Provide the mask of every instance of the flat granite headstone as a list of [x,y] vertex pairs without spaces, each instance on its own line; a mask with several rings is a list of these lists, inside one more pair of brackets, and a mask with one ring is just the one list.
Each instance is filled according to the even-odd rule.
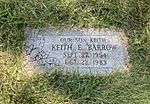
[[126,40],[123,35],[125,35],[121,32],[118,32],[113,30],[105,29],[97,30],[99,29],[66,29],[60,30],[55,28],[51,28],[37,29],[27,28],[25,32],[25,55],[27,59],[26,64],[32,65],[37,67],[40,71],[45,71],[50,70],[56,67],[60,67],[62,69],[66,71],[77,71],[80,73],[98,73],[105,73],[110,72],[113,70],[123,69],[125,65],[127,57],[126,44]]

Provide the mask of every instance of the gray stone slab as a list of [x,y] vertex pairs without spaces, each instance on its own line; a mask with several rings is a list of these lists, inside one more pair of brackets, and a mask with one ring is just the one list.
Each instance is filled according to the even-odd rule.
[[127,53],[125,44],[123,39],[122,32],[117,32],[112,30],[104,29],[99,30],[89,29],[65,29],[59,30],[61,29],[51,28],[37,29],[27,28],[25,32],[25,56],[28,57],[28,63],[34,63],[34,65],[38,67],[39,70],[43,71],[50,70],[56,67],[59,67],[64,70],[71,71],[77,71],[81,73],[90,73],[88,72],[95,73],[105,73],[110,72],[117,69],[122,69],[125,64],[126,59],[127,57]]

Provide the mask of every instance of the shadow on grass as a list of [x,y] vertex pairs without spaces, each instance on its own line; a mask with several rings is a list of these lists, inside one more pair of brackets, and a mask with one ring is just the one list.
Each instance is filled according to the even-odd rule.
[[[138,75],[135,75],[131,73],[126,74],[120,73],[115,73],[108,75],[104,76],[98,75],[97,76],[93,75],[80,75],[76,73],[69,73],[63,74],[65,73],[59,71],[52,73],[48,73],[42,74],[37,76],[31,80],[29,80],[13,98],[13,101],[17,104],[36,104],[34,103],[40,104],[44,103],[47,101],[47,104],[49,104],[48,102],[58,102],[55,104],[62,104],[68,102],[67,104],[125,104],[129,103],[144,104],[148,104],[150,101],[148,97],[150,94],[149,92],[150,88],[149,81],[150,77],[145,72],[142,76]],[[51,93],[50,95],[47,93]],[[51,103],[54,104],[56,103]]]

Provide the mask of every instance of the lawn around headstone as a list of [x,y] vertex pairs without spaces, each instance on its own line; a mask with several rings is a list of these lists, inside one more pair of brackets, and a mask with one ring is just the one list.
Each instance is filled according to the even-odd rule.
[[[135,1],[135,0],[0,0],[0,104],[150,104],[150,1],[148,0]],[[94,30],[108,29],[117,31],[120,30],[123,32],[128,41],[127,44],[128,64],[125,64],[125,69],[128,69],[124,71],[113,71],[106,75],[98,73],[96,75],[95,73],[82,74],[77,72],[67,72],[65,74],[60,67],[54,67],[54,70],[50,72],[47,71],[46,73],[38,73],[32,64],[28,71],[26,69],[28,69],[24,64],[26,56],[24,55],[25,46],[24,46],[25,40],[25,33],[27,28],[37,29],[56,27],[59,30],[63,31],[64,29],[94,29]],[[88,44],[73,42],[73,45],[75,52],[83,53],[82,48],[91,50],[85,52],[91,53],[87,55],[88,57],[81,57],[80,54],[77,54],[81,62],[84,59],[91,61],[90,63],[84,64],[84,66],[91,68],[91,62],[96,62],[95,67],[101,67],[101,65],[106,64],[101,61],[92,61],[100,58],[96,58],[93,56],[94,52],[99,52],[99,50],[102,50],[99,43],[105,43],[107,41],[91,43],[93,40],[89,41],[92,38],[87,37],[75,36],[75,38],[66,37],[70,39],[74,40],[75,38],[85,39]],[[68,49],[64,47],[64,45],[57,44],[60,37],[46,38],[48,40],[53,41],[52,43],[46,46],[53,46],[53,54],[50,54],[61,60],[58,62],[56,60],[49,59],[51,61],[62,65],[69,65],[71,61],[66,61],[68,64],[64,64],[66,57],[62,58],[61,54],[67,51],[62,49]],[[119,61],[115,62],[115,59],[121,56],[121,54],[118,47],[115,49],[118,50],[117,55],[115,53],[113,57],[112,54],[115,51],[108,53],[108,56],[114,58],[113,65]],[[83,66],[83,64],[73,62],[73,67],[78,65],[78,67]],[[107,38],[110,42],[112,44],[115,40],[103,36],[103,40]],[[104,53],[107,53],[104,49],[108,49],[109,47],[106,48],[103,47],[104,53],[98,54],[99,56],[96,57],[104,56]],[[104,62],[105,58],[107,58],[107,54],[106,57],[102,58]],[[47,49],[47,47],[41,49]],[[73,52],[70,49],[69,52]],[[44,59],[44,62],[48,62]],[[59,54],[58,50],[61,51]],[[28,38],[32,40],[33,38]],[[110,63],[108,58],[108,63]],[[116,45],[120,45],[120,43]],[[48,52],[48,54],[52,51]]]

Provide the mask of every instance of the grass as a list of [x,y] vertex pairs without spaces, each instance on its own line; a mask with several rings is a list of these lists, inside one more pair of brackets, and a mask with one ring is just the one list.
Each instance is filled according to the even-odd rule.
[[[150,104],[150,35],[150,0],[81,0],[0,0],[0,104]],[[22,54],[23,50],[24,30],[27,27],[48,27],[51,26],[63,27],[96,28],[120,28],[125,31],[126,35],[129,39],[129,45],[128,50],[130,58],[130,72],[126,73],[112,73],[109,75],[105,76],[97,75],[99,76],[91,75],[80,75],[77,73],[67,73],[57,72],[41,74],[37,74],[32,77],[28,77],[23,73],[22,68]]]

